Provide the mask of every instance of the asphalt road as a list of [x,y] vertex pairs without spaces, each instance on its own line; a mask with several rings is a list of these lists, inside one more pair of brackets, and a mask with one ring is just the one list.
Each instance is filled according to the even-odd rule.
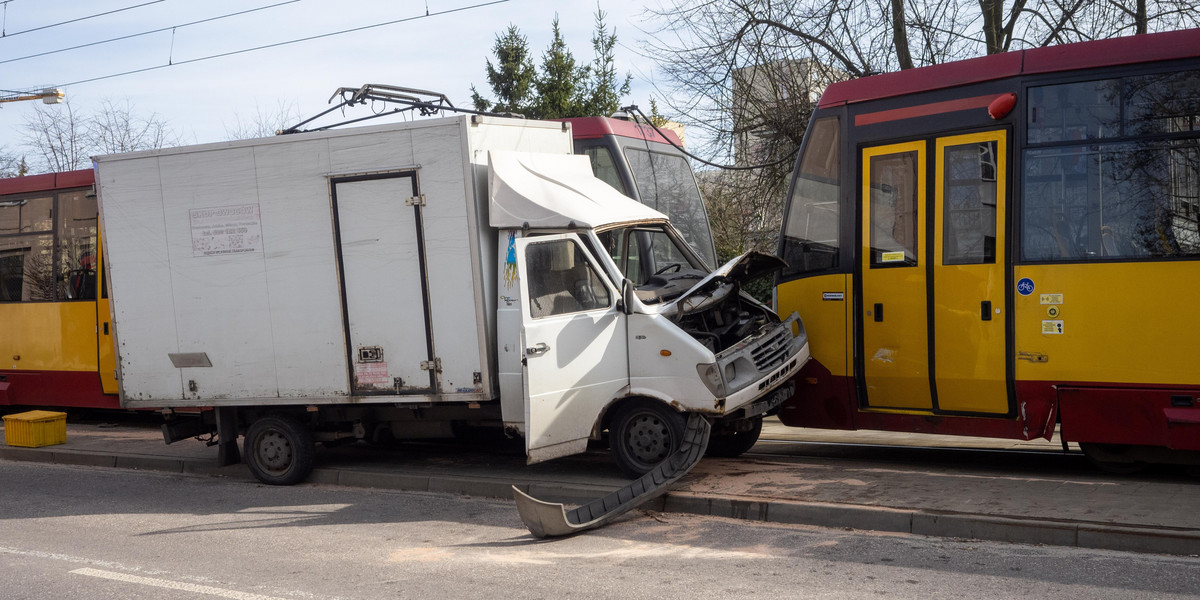
[[687,515],[639,513],[602,530],[562,540],[536,541],[527,534],[510,502],[451,496],[310,485],[282,488],[220,478],[0,461],[0,597],[10,600],[52,598],[233,598],[239,600],[361,598],[823,598],[1163,598],[1200,597],[1200,558],[1165,556],[966,541],[763,524]]

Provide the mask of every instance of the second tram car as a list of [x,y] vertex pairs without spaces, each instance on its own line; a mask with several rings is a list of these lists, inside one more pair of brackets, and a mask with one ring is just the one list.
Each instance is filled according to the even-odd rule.
[[793,426],[921,432],[1028,439],[1051,436],[1059,424],[1062,439],[1077,442],[1095,461],[1118,468],[1146,460],[1200,464],[1200,374],[1194,351],[1200,318],[1190,307],[1200,288],[1200,30],[1189,30],[1012,52],[838,83],[826,89],[812,118],[793,178],[779,251],[790,267],[777,277],[777,309],[803,315],[814,358],[799,376],[796,397],[779,412],[782,422]]

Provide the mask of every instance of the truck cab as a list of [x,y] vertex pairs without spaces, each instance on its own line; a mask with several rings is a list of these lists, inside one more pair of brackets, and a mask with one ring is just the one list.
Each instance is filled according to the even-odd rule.
[[780,387],[808,358],[807,339],[796,315],[781,321],[775,313],[740,290],[741,282],[783,266],[778,258],[751,252],[712,271],[665,215],[623,195],[593,176],[588,161],[580,156],[493,152],[490,158],[491,225],[498,230],[501,247],[498,355],[502,398],[522,399],[506,404],[505,425],[525,436],[530,463],[579,452],[607,429],[616,464],[632,476],[640,476],[672,453],[682,439],[684,413],[698,413],[715,419],[759,417],[791,395]]

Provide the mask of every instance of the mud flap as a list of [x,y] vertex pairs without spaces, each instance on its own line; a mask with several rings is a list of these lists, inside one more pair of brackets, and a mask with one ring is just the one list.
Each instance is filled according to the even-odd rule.
[[664,461],[636,480],[616,491],[569,511],[560,503],[545,502],[534,498],[513,486],[514,496],[521,519],[533,535],[540,538],[570,535],[602,526],[629,511],[665,493],[673,483],[688,473],[703,457],[709,441],[711,425],[706,417],[692,412],[688,418],[680,448]]

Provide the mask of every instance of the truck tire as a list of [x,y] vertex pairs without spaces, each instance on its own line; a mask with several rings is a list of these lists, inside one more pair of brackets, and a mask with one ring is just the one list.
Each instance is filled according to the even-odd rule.
[[723,432],[714,430],[710,438],[706,453],[708,457],[735,458],[750,450],[759,439],[763,425],[762,416],[746,419],[749,423],[749,429],[742,431],[731,430]]
[[306,479],[313,469],[315,460],[315,442],[312,432],[293,416],[285,414],[273,414],[255,420],[247,430],[244,442],[244,459],[251,472],[260,482],[270,485],[293,485]]
[[624,473],[633,478],[639,477],[649,471],[676,451],[682,443],[685,425],[684,415],[658,401],[635,400],[618,407],[610,423],[610,446],[615,461]]

